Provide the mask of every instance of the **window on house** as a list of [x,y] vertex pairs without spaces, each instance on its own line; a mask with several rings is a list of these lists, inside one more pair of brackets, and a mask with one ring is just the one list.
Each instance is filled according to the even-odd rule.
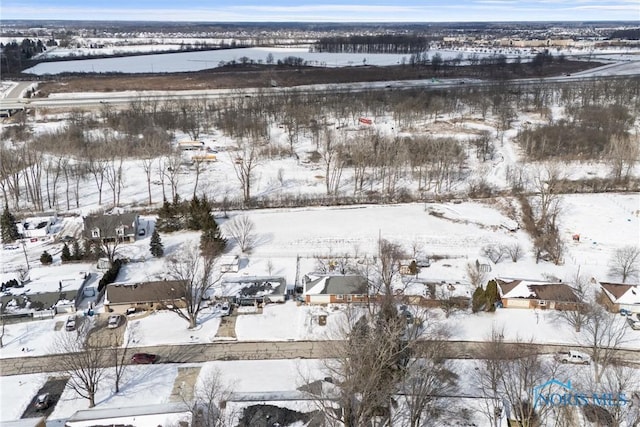
[[336,299],[339,300],[343,300],[344,298],[344,296],[342,295],[336,295]]
[[116,232],[117,236],[124,236],[124,228],[122,227],[120,227],[116,229]]
[[100,230],[98,229],[93,229],[91,233],[92,233],[92,237],[95,238],[101,237],[100,236]]
[[542,300],[539,300],[538,303],[539,306],[544,306],[546,305],[546,301]]
[[350,295],[347,296],[347,301],[350,302],[352,301],[352,296]]

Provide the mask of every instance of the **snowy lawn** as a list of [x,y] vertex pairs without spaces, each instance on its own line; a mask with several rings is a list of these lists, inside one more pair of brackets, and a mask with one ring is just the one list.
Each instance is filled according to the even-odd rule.
[[47,378],[46,374],[31,374],[29,375],[7,376],[0,376],[0,421],[9,421],[19,419],[27,408],[32,399],[44,384]]
[[76,333],[65,331],[64,324],[68,315],[59,315],[51,319],[37,320],[5,325],[5,334],[3,338],[3,347],[0,351],[0,357],[3,358],[33,356],[39,356],[54,353],[56,340],[61,334]]
[[[96,408],[113,408],[144,405],[149,405],[169,402],[169,398],[173,388],[173,383],[178,371],[178,365],[132,365],[126,369],[120,387],[120,393],[114,394],[113,370],[107,370],[107,376],[100,383],[96,398]],[[66,388],[49,419],[54,420],[63,420],[69,418],[78,410],[88,409],[88,400],[79,398],[71,389]]]
[[128,318],[125,336],[132,335],[132,341],[131,346],[153,346],[165,344],[170,345],[183,344],[206,343],[213,341],[220,324],[220,315],[212,309],[206,308],[201,313],[198,326],[192,330],[188,329],[188,322],[172,312],[168,311],[155,311],[145,316]]

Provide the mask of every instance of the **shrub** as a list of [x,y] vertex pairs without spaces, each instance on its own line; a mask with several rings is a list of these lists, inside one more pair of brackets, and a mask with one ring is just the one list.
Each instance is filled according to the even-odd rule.
[[40,259],[41,264],[46,265],[50,265],[53,261],[53,259],[51,255],[46,251],[44,251],[41,256]]

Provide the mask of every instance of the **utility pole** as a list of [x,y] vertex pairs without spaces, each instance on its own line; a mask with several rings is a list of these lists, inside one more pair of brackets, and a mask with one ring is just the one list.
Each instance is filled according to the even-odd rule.
[[24,239],[22,239],[21,242],[23,250],[23,251],[25,258],[27,269],[28,272],[30,269],[30,267],[26,250],[26,245]]

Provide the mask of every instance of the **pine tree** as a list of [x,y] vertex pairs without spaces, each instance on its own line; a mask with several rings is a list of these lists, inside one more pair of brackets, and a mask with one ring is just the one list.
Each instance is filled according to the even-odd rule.
[[172,232],[180,230],[182,227],[179,212],[178,213],[179,206],[175,205],[171,203],[165,199],[161,208],[158,213],[158,218],[156,222],[156,227],[159,231],[164,232]]
[[74,240],[73,243],[73,259],[76,260],[82,260],[84,256],[83,252],[81,250],[78,240]]
[[48,265],[52,263],[53,261],[53,259],[51,255],[46,251],[44,251],[41,256],[40,259],[41,264],[46,265]]
[[494,312],[496,308],[496,302],[500,301],[500,298],[498,290],[496,280],[492,280],[488,282],[485,292],[485,294],[488,306],[488,311]]
[[157,230],[157,229],[154,228],[153,235],[152,233],[150,244],[150,251],[153,256],[157,258],[162,257],[164,254],[164,250],[162,242],[159,234]]
[[203,230],[200,242],[200,248],[203,254],[202,255],[215,257],[220,255],[225,250],[227,242],[225,238],[221,234],[218,226],[212,214],[209,214],[203,225]]
[[70,250],[67,244],[65,243],[64,243],[61,254],[61,258],[62,262],[67,262],[71,260],[72,260],[72,258]]
[[0,221],[2,243],[8,243],[12,242],[16,240],[20,237],[16,223],[15,217],[9,210],[7,206],[5,205]]

